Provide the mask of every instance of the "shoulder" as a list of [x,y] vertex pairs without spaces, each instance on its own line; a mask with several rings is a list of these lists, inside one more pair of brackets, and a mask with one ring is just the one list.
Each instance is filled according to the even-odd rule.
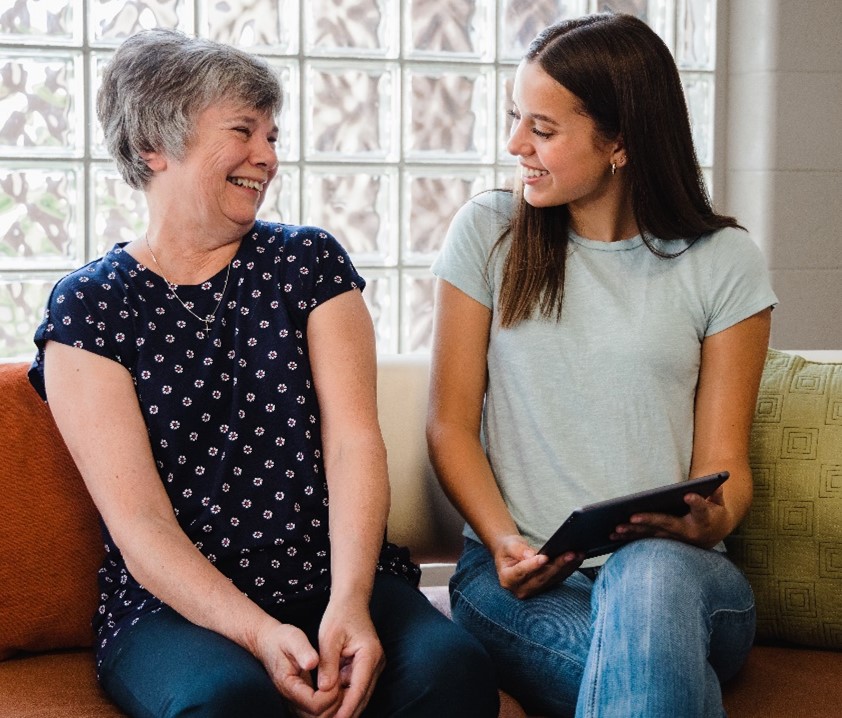
[[495,227],[501,232],[509,227],[513,213],[514,201],[512,192],[504,190],[491,190],[477,195],[464,204],[457,212],[454,218],[454,226],[472,226],[484,229]]
[[118,245],[105,255],[66,275],[56,283],[51,297],[55,303],[60,304],[71,298],[81,299],[105,295],[111,295],[123,283],[122,276],[125,271],[136,274],[139,270],[128,266],[137,262]]
[[724,269],[730,267],[765,267],[765,260],[761,249],[748,232],[739,228],[727,227],[703,236],[694,244],[694,250],[705,262]]
[[335,237],[325,229],[315,226],[280,223],[271,223],[263,221],[258,221],[247,235],[260,247],[259,252],[263,252],[268,247],[274,246],[275,250],[281,253],[296,253],[300,255],[312,253],[316,258],[325,251],[334,251],[344,256],[348,254]]
[[457,211],[452,220],[444,244],[444,251],[462,251],[475,252],[487,259],[497,241],[507,233],[510,227],[514,203],[512,192],[501,190],[491,190],[480,194],[472,198]]

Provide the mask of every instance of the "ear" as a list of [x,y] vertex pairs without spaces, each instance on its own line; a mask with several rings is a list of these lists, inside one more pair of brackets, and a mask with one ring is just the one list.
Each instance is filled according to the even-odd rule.
[[141,158],[153,172],[159,172],[165,170],[167,165],[165,156],[160,152],[151,150],[149,151],[142,151],[139,153]]
[[628,161],[627,153],[622,135],[618,135],[612,146],[611,162],[617,166],[615,167],[623,167]]

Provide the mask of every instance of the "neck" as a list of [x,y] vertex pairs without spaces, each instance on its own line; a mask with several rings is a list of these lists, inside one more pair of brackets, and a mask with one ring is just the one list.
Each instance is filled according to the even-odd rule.
[[198,246],[185,238],[189,235],[181,234],[174,237],[156,231],[151,226],[144,237],[131,243],[127,249],[133,257],[169,281],[177,285],[189,285],[200,284],[214,276],[231,263],[240,245],[240,238],[217,245]]
[[618,183],[615,190],[584,207],[573,204],[568,205],[570,213],[570,228],[579,236],[596,241],[611,242],[627,239],[640,234],[640,230],[635,219],[631,199],[631,195],[626,186]]

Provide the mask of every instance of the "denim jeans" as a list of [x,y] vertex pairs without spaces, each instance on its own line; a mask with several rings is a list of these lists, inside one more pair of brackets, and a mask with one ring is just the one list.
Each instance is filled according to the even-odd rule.
[[454,619],[483,641],[496,666],[501,686],[519,700],[530,713],[546,716],[570,716],[594,718],[704,718],[724,716],[720,683],[735,674],[743,663],[753,642],[755,623],[754,597],[747,580],[725,555],[667,539],[652,538],[635,541],[612,554],[593,581],[578,570],[561,584],[523,601],[500,586],[492,557],[482,545],[468,539],[450,586]]
[[[100,679],[106,692],[127,713],[135,718],[290,718],[294,715],[278,693],[261,663],[244,649],[220,635],[191,623],[167,607],[142,619],[127,632],[123,631],[103,662]],[[497,718],[499,702],[493,667],[480,643],[433,608],[423,595],[399,577],[383,574],[376,577],[370,611],[386,656],[386,665],[363,717],[374,718],[390,716],[406,718]],[[301,628],[316,647],[318,628],[326,603],[326,598],[282,609],[276,617]]]

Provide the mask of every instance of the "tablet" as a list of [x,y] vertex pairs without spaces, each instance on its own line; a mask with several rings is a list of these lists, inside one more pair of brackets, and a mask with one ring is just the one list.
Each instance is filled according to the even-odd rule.
[[706,498],[730,476],[728,471],[664,486],[588,505],[574,510],[539,552],[553,558],[567,551],[583,552],[589,558],[612,552],[633,539],[613,540],[609,537],[619,524],[627,523],[632,515],[638,513],[662,513],[680,516],[689,513],[689,507],[682,498],[688,493],[696,493]]

